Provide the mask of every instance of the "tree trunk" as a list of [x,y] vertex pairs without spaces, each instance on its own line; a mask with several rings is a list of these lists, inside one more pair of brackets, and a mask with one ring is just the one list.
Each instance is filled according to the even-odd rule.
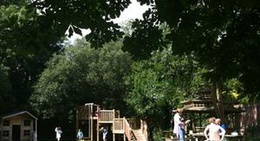
[[225,119],[224,110],[222,96],[222,85],[221,81],[217,81],[213,86],[212,95],[212,97],[214,108],[217,118],[220,118],[223,122],[227,121]]

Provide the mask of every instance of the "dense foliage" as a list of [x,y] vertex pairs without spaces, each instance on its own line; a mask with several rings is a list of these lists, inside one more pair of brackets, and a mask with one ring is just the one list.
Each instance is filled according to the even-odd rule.
[[[260,62],[259,56],[260,50],[259,46],[260,26],[260,13],[259,9],[256,5],[260,3],[256,0],[240,1],[242,0],[235,1],[231,0],[223,1],[213,1],[205,0],[185,1],[167,0],[163,1],[157,0],[139,0],[141,3],[146,4],[154,3],[151,9],[143,15],[148,16],[141,22],[137,21],[138,28],[145,26],[147,30],[141,30],[143,35],[151,33],[151,29],[157,28],[157,24],[151,24],[151,22],[156,23],[166,22],[173,31],[166,37],[172,42],[173,53],[178,54],[191,54],[195,55],[198,62],[210,70],[207,76],[209,78],[214,82],[221,82],[231,78],[236,78],[241,82],[244,89],[239,92],[243,96],[249,96],[251,101],[257,101],[259,98],[259,87],[260,82],[259,77],[259,71]],[[140,45],[135,49],[131,49],[132,51],[139,50],[146,50],[150,53],[150,50],[145,48],[140,49]],[[162,40],[158,31],[159,34],[151,36],[154,37],[158,36],[158,41]],[[132,36],[133,40],[139,40],[138,36]],[[131,46],[130,41],[127,46]],[[137,35],[140,32],[136,31]],[[153,32],[154,35],[157,32]]]
[[80,29],[82,28],[91,30],[91,33],[86,36],[86,39],[91,42],[94,46],[98,47],[102,46],[102,44],[111,40],[117,40],[117,37],[124,35],[120,31],[119,26],[111,21],[111,19],[114,19],[120,16],[121,12],[130,5],[130,0],[119,0],[115,1],[105,0],[90,1],[82,0],[67,0],[63,1],[47,0],[44,1],[40,0],[33,0],[33,5],[30,6],[35,7],[40,11],[41,17],[48,21],[53,23],[59,32],[64,33],[68,29],[70,37],[73,33],[82,34]]
[[[59,42],[62,38],[57,33],[53,31],[51,25],[43,21],[37,17],[37,13],[35,13],[35,10],[27,9],[25,4],[29,4],[24,1],[16,2],[12,3],[12,1],[5,1],[2,6],[1,4],[0,11],[0,64],[6,68],[7,77],[7,81],[3,81],[2,83],[7,83],[4,85],[10,85],[11,90],[8,91],[8,97],[13,97],[9,99],[7,97],[5,101],[9,101],[10,102],[4,106],[10,113],[10,110],[17,110],[28,109],[28,104],[27,102],[32,92],[31,86],[36,80],[37,75],[44,69],[44,63],[48,60],[52,53],[60,49],[61,45]],[[1,113],[5,111],[0,111]]]
[[170,47],[164,49],[161,51],[156,51],[152,53],[151,59],[142,61],[136,62],[132,65],[132,73],[127,77],[126,82],[129,90],[126,99],[125,99],[129,106],[133,108],[136,116],[146,120],[150,121],[149,125],[154,125],[159,124],[160,127],[162,122],[169,122],[170,114],[169,114],[173,108],[181,107],[180,101],[183,101],[184,99],[197,97],[197,92],[201,87],[207,85],[207,81],[200,76],[207,70],[202,69],[197,63],[192,60],[191,56],[184,55],[182,56],[173,55]]
[[[172,49],[174,54],[191,54],[195,55],[198,62],[212,71],[206,76],[214,82],[221,82],[231,78],[238,78],[243,85],[245,89],[239,93],[249,96],[252,101],[258,99],[259,91],[259,64],[259,23],[260,13],[257,7],[259,3],[257,0],[239,1],[228,0],[222,1],[197,0],[193,1],[178,0],[137,0],[142,4],[150,5],[151,8],[146,11],[143,16],[144,20],[136,20],[132,26],[134,30],[131,37],[127,36],[124,42],[124,49],[133,54],[135,59],[145,59],[149,58],[151,52],[163,47],[167,44],[163,38],[162,31],[158,26],[165,21],[170,26],[171,32],[167,37],[167,41],[172,41]],[[119,16],[121,12],[130,4],[130,0],[124,0],[112,2],[110,1],[100,1],[92,2],[77,0],[59,1],[41,1],[35,0],[32,6],[39,9],[41,13],[41,17],[52,23],[61,32],[65,32],[69,26],[70,33],[81,33],[80,28],[90,29],[91,33],[85,37],[94,45],[101,44],[108,41],[117,39],[117,36],[122,36],[119,30],[119,26],[110,20]]]
[[86,103],[97,103],[108,109],[113,109],[111,108],[126,110],[122,108],[124,104],[122,101],[125,95],[125,88],[123,82],[124,75],[128,73],[130,69],[131,59],[130,54],[122,52],[121,48],[122,44],[119,42],[113,42],[106,44],[101,48],[97,49],[92,48],[91,45],[81,41],[73,46],[66,47],[64,51],[53,56],[51,60],[47,62],[47,67],[40,76],[39,80],[35,86],[35,92],[31,98],[31,103],[36,110],[40,114],[45,118],[49,118],[58,115],[64,117],[73,116],[71,114],[75,108]]
[[0,67],[0,95],[1,93],[0,98],[0,111],[4,113],[5,112],[9,112],[10,108],[14,108],[13,107],[10,103],[14,103],[14,99],[10,93],[11,93],[11,84],[9,79],[8,78],[7,68],[2,65]]
[[[260,98],[260,54],[259,41],[260,31],[260,13],[257,0],[228,0],[224,1],[196,0],[191,1],[181,0],[136,0],[143,4],[151,5],[149,9],[143,14],[143,19],[134,20],[128,35],[124,36],[120,26],[111,20],[120,16],[121,12],[129,6],[131,0],[119,0],[115,1],[105,0],[90,1],[82,0],[67,0],[63,1],[53,0],[1,0],[0,5],[0,100],[0,114],[22,109],[31,109],[28,100],[31,96],[31,104],[38,114],[47,118],[61,114],[67,116],[71,115],[71,111],[78,105],[88,102],[96,102],[109,108],[111,107],[125,111],[123,98],[135,112],[136,116],[144,118],[158,118],[171,108],[177,106],[183,98],[192,97],[200,85],[213,85],[218,84],[218,88],[222,88],[221,94],[231,95],[235,98],[242,98],[246,102],[257,102]],[[90,44],[81,43],[64,48],[64,34],[67,30],[70,36],[74,33],[81,34],[81,28],[90,29],[91,33],[85,37]],[[122,52],[121,47],[124,51],[128,51],[135,60],[134,64],[129,68],[132,62],[128,53]],[[128,72],[127,83],[127,95],[125,90],[124,77]],[[121,40],[121,36],[124,43],[112,42],[103,46],[103,44],[115,40]],[[167,33],[161,28],[161,24],[167,24]],[[93,46],[100,49],[94,50]]]

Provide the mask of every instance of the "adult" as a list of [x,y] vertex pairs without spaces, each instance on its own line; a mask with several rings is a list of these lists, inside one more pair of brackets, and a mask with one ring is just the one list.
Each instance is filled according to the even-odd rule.
[[[226,132],[220,125],[216,124],[216,118],[215,117],[211,117],[210,119],[209,117],[209,125],[207,125],[204,131],[204,135],[208,141],[222,141],[224,138]],[[219,120],[217,121],[218,123],[219,121]],[[221,132],[221,136],[220,134]]]
[[60,127],[57,127],[55,128],[56,136],[57,141],[60,141],[61,137],[62,132],[63,133]]
[[78,129],[77,135],[77,139],[80,140],[82,140],[84,135],[83,136],[83,131],[82,133],[81,129]]
[[174,115],[174,126],[173,133],[177,135],[175,136],[181,141],[185,141],[185,125],[190,121],[188,120],[185,122],[183,118],[183,110],[182,108],[178,108],[177,107],[176,112]]

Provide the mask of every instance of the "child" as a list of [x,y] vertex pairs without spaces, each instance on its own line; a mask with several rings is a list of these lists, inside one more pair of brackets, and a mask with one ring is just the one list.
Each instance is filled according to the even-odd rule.
[[81,129],[78,129],[77,138],[78,140],[82,140],[84,135],[83,136],[83,131],[82,133]]
[[55,130],[56,133],[56,137],[57,141],[60,141],[61,136],[62,132],[61,128],[60,127],[56,127]]
[[105,128],[101,127],[100,132],[101,130],[102,134],[103,141],[106,141],[106,137],[108,132],[107,129],[108,128]]

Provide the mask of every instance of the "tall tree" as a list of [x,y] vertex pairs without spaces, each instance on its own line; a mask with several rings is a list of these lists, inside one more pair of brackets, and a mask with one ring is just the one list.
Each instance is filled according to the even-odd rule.
[[9,68],[7,71],[8,73],[8,79],[11,84],[11,88],[10,97],[14,98],[14,102],[9,104],[12,105],[12,110],[19,109],[27,109],[28,107],[27,101],[32,91],[31,87],[33,83],[36,79],[36,76],[43,70],[45,61],[48,60],[52,53],[60,49],[62,45],[58,43],[62,38],[54,31],[52,26],[38,18],[36,12],[32,10],[28,10],[26,7],[25,2],[21,1],[20,2],[16,1],[17,5],[14,4],[9,1],[0,7],[0,63]]
[[90,102],[99,104],[107,108],[115,108],[124,111],[122,102],[125,95],[125,89],[123,81],[124,75],[128,73],[130,69],[131,59],[130,55],[121,50],[122,43],[118,42],[113,42],[106,44],[101,48],[97,49],[90,47],[90,44],[80,41],[74,45],[66,47],[64,51],[59,54],[54,55],[52,59],[47,64],[47,68],[44,70],[35,86],[35,92],[31,97],[31,104],[37,112],[45,118],[49,118],[58,115],[65,117],[71,116],[71,111],[73,111],[75,107]]
[[[144,19],[143,23],[137,27],[150,25],[150,27],[145,27],[149,30],[142,30],[143,34],[149,33],[151,28],[152,29],[156,28],[157,24],[150,24],[150,22],[167,22],[167,23],[173,31],[167,37],[172,43],[173,53],[182,54],[193,54],[200,63],[212,71],[206,76],[215,82],[214,86],[221,94],[221,85],[226,79],[233,78],[238,78],[244,84],[245,90],[242,94],[249,95],[251,100],[259,99],[259,71],[260,62],[259,55],[259,43],[260,15],[259,9],[256,5],[260,4],[257,0],[241,1],[234,1],[230,0],[226,1],[219,1],[197,0],[193,1],[175,0],[166,0],[162,1],[158,0],[137,0],[144,4],[148,4],[153,3],[154,6],[143,15],[148,17]],[[160,40],[160,36],[154,34],[153,37],[158,36],[157,40]],[[134,50],[141,50],[138,46],[138,49],[131,49]],[[131,39],[135,41],[140,39]],[[141,49],[146,50],[146,47]]]
[[[144,46],[137,46],[134,41],[138,41],[142,40],[139,35],[144,35],[148,38],[153,38],[153,42],[148,42],[153,44],[154,43],[161,41],[161,35],[158,23],[166,22],[173,31],[166,38],[172,42],[173,54],[190,54],[194,55],[197,61],[206,68],[210,70],[205,76],[212,81],[212,95],[215,100],[216,111],[219,116],[223,118],[224,116],[222,98],[223,90],[222,90],[224,82],[229,79],[236,78],[243,84],[243,91],[240,91],[241,97],[249,97],[249,101],[258,101],[260,98],[260,90],[258,86],[260,85],[259,72],[260,61],[258,53],[260,53],[259,46],[260,15],[259,8],[255,5],[259,5],[259,2],[255,0],[250,0],[246,2],[242,1],[235,1],[231,0],[225,1],[219,1],[197,0],[193,1],[175,0],[166,0],[162,1],[158,0],[137,0],[144,4],[152,4],[152,8],[147,11],[144,15],[144,19],[142,22],[138,21],[133,26],[139,30],[133,32],[133,36],[125,41],[129,40],[132,42],[125,42],[127,44],[124,49],[136,54],[135,50],[140,50],[147,53],[151,52],[152,45],[148,48]],[[153,34],[149,34],[153,31]]]
[[149,126],[161,127],[169,125],[164,122],[168,122],[170,117],[170,111],[174,108],[182,106],[180,102],[186,98],[194,98],[199,88],[203,85],[207,85],[207,81],[202,78],[201,76],[206,70],[200,68],[200,67],[196,62],[192,60],[191,56],[183,55],[184,56],[173,55],[170,47],[164,49],[161,51],[154,51],[151,58],[147,60],[144,60],[133,63],[132,68],[132,73],[127,77],[126,82],[128,89],[128,94],[125,100],[129,106],[133,108],[135,115],[143,119],[148,121]]
[[[135,21],[133,26],[134,31],[131,37],[126,37],[124,43],[124,49],[133,54],[135,58],[140,59],[148,58],[152,51],[162,47],[157,45],[165,44],[162,35],[162,31],[158,26],[165,21],[173,31],[167,37],[172,44],[173,53],[183,54],[183,53],[196,55],[198,61],[206,67],[212,70],[207,76],[214,81],[217,87],[226,79],[238,77],[245,87],[243,94],[248,94],[251,100],[258,99],[259,93],[259,76],[259,60],[258,56],[259,50],[259,15],[258,0],[252,0],[244,1],[240,0],[236,1],[232,0],[222,1],[198,0],[191,1],[179,0],[137,0],[142,4],[146,4],[152,6],[143,15],[144,19]],[[92,31],[86,38],[94,44],[101,44],[122,35],[118,29],[120,27],[110,20],[119,16],[121,12],[130,4],[130,0],[122,0],[113,2],[109,1],[97,1],[94,3],[91,1],[71,0],[63,1],[48,1],[34,0],[32,6],[39,9],[41,13],[41,17],[54,24],[60,32],[65,32],[69,26],[70,33],[75,32],[80,34],[80,28],[88,28]]]

